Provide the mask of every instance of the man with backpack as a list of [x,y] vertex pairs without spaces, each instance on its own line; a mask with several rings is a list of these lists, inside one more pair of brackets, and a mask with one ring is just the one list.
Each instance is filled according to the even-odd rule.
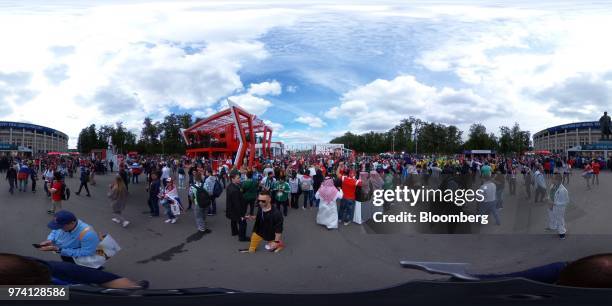
[[85,166],[81,166],[80,171],[80,185],[78,191],[74,194],[79,195],[80,195],[80,193],[83,187],[84,187],[87,192],[87,197],[91,197],[90,192],[88,188],[88,184],[90,175],[90,170]]
[[204,184],[203,178],[201,172],[196,172],[194,177],[194,181],[190,188],[190,192],[193,198],[194,206],[194,214],[196,222],[197,227],[200,232],[207,234],[212,232],[206,225],[205,221],[207,213],[206,211],[212,203],[211,198],[209,194],[206,190]]
[[66,186],[62,179],[61,173],[55,171],[54,178],[52,182],[50,191],[51,195],[51,207],[47,212],[50,214],[54,214],[58,211],[62,209],[62,200],[67,200],[66,193]]
[[223,192],[223,188],[220,183],[216,173],[210,171],[212,170],[207,170],[207,177],[204,183],[206,190],[211,197],[211,204],[208,209],[208,216],[213,216],[217,214],[216,200],[221,194]]

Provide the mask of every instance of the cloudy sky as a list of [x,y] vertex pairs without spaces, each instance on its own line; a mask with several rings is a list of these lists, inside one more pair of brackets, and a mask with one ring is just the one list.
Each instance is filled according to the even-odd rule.
[[0,119],[36,123],[64,131],[71,137],[70,146],[74,147],[80,129],[92,123],[104,124],[120,121],[138,132],[145,115],[159,120],[171,112],[187,112],[203,117],[223,108],[228,98],[269,122],[274,128],[275,138],[289,143],[324,142],[345,132],[385,131],[410,116],[466,128],[477,121],[496,131],[499,126],[518,122],[532,133],[553,125],[585,120],[596,120],[609,107],[612,96],[612,40],[609,35],[612,24],[612,5],[605,3],[518,1],[497,2],[473,1],[374,2],[270,1],[38,1],[0,1]]

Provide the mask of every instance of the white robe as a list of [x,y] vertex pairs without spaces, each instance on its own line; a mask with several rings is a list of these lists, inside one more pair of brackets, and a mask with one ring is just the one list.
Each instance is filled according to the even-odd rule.
[[318,191],[315,195],[315,198],[320,200],[318,211],[316,218],[317,224],[323,225],[330,229],[338,229],[338,210],[336,202],[337,200],[342,199],[343,194],[341,190],[339,190],[334,200],[330,202],[326,202],[321,199]]
[[549,221],[549,229],[557,230],[559,234],[566,234],[565,219],[565,211],[567,206],[570,201],[567,189],[561,184],[556,191],[554,196],[553,207],[548,211]]

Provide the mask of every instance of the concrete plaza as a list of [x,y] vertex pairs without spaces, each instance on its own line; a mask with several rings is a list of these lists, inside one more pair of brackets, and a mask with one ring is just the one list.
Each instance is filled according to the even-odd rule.
[[[222,287],[246,291],[279,292],[342,292],[383,288],[415,279],[436,278],[421,272],[404,269],[399,266],[399,260],[469,262],[474,272],[500,272],[513,271],[555,261],[570,260],[591,254],[611,251],[612,231],[612,210],[608,207],[612,198],[612,175],[606,171],[600,176],[600,184],[587,193],[583,178],[576,171],[568,188],[573,201],[567,212],[568,238],[561,242],[557,236],[546,232],[545,205],[517,201],[525,206],[509,205],[502,213],[502,226],[521,228],[514,234],[495,234],[504,232],[502,228],[489,227],[479,235],[447,235],[421,234],[416,231],[391,234],[373,234],[373,224],[342,226],[337,230],[328,230],[315,223],[316,210],[290,210],[284,225],[287,248],[280,253],[268,253],[261,248],[256,254],[242,254],[236,251],[247,246],[230,235],[229,221],[224,217],[225,194],[219,199],[217,216],[207,218],[213,232],[204,236],[197,231],[192,211],[186,211],[176,224],[164,224],[164,217],[149,218],[144,184],[130,185],[130,194],[125,216],[132,223],[125,229],[111,221],[111,210],[106,194],[112,175],[96,176],[97,186],[90,186],[92,198],[74,195],[79,183],[77,178],[68,179],[67,183],[73,194],[69,201],[64,202],[64,208],[73,212],[100,232],[111,234],[124,249],[106,264],[106,270],[131,278],[150,280],[153,288]],[[38,251],[30,245],[44,240],[49,231],[45,226],[52,217],[46,213],[49,203],[39,180],[36,192],[8,194],[8,184],[4,177],[0,182],[0,251],[59,261],[58,255]],[[519,180],[517,194],[524,196],[522,184]],[[186,191],[181,189],[181,197],[186,200]]]

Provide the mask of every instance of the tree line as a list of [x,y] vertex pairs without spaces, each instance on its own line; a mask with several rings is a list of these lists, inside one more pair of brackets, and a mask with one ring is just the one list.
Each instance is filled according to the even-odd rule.
[[125,128],[122,122],[118,122],[113,125],[103,125],[98,127],[94,124],[82,129],[78,137],[77,146],[78,151],[82,153],[89,153],[93,149],[103,149],[107,148],[110,142],[118,153],[125,154],[132,151],[136,151],[142,154],[185,154],[185,143],[180,131],[181,128],[185,129],[191,126],[202,118],[193,118],[191,114],[185,113],[183,114],[172,114],[165,116],[163,121],[154,121],[149,117],[145,118],[139,135]]
[[499,136],[487,131],[486,127],[479,123],[472,124],[468,132],[467,141],[463,142],[463,132],[455,126],[423,121],[416,118],[411,117],[402,121],[387,132],[371,132],[358,135],[348,132],[331,140],[330,143],[343,144],[347,147],[361,153],[378,153],[391,151],[400,152],[437,153],[445,153],[450,154],[461,153],[465,150],[490,149],[504,154],[525,152],[530,149],[530,131],[523,131],[517,122],[511,127],[503,126],[499,127]]

